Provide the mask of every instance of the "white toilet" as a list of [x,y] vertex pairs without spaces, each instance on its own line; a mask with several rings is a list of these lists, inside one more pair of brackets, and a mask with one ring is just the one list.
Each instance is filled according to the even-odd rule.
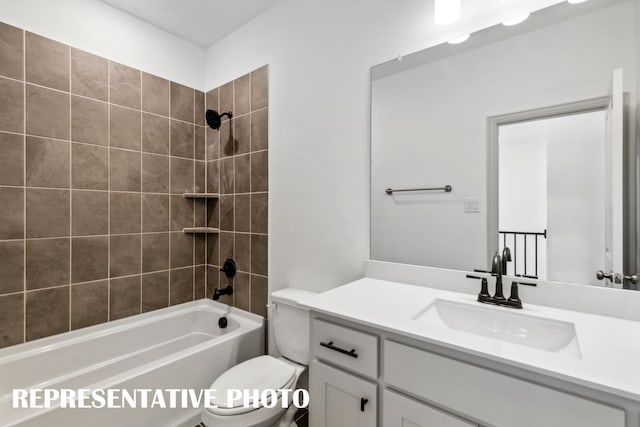
[[[210,388],[214,391],[216,408],[204,408],[201,419],[206,427],[294,427],[293,418],[297,409],[293,404],[287,409],[282,408],[282,394],[278,395],[279,402],[272,408],[260,407],[256,409],[243,407],[243,399],[227,401],[227,390],[232,389],[264,390],[269,389],[295,389],[299,378],[309,364],[309,326],[308,309],[298,306],[297,302],[315,294],[311,291],[289,288],[276,291],[271,294],[272,308],[271,315],[274,332],[275,344],[282,357],[278,358],[267,355],[253,358],[231,368],[215,380]],[[291,394],[287,397],[291,404]]]

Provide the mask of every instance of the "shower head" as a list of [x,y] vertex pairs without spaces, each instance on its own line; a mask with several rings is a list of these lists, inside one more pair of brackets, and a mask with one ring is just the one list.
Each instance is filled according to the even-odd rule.
[[206,113],[206,121],[209,127],[216,130],[219,130],[221,125],[222,117],[227,116],[230,120],[233,116],[231,111],[221,114],[214,110],[209,109]]

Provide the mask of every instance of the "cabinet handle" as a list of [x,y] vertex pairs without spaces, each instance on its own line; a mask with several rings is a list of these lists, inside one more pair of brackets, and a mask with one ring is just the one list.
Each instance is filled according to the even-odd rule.
[[364,398],[361,398],[360,405],[361,412],[364,412],[365,410],[365,406],[368,402],[368,399]]
[[357,354],[355,349],[352,349],[349,351],[333,345],[333,341],[331,341],[327,343],[323,342],[320,342],[320,345],[324,347],[332,350],[346,355],[354,358],[358,358],[358,354]]

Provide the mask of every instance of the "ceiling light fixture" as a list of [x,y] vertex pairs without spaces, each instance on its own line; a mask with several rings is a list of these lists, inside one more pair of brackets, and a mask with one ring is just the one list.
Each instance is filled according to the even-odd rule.
[[436,24],[441,25],[445,25],[450,24],[454,22],[460,17],[461,9],[461,0],[435,0],[434,15],[434,20]]
[[525,21],[530,15],[531,14],[524,14],[526,15],[519,16],[519,17],[504,21],[502,24],[505,26],[513,26],[521,23]]
[[466,34],[453,39],[452,39],[447,42],[450,44],[459,44],[469,39],[470,35],[471,34]]

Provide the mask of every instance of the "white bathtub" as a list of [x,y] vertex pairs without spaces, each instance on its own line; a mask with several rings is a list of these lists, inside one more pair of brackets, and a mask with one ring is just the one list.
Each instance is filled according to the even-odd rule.
[[[91,426],[120,427],[130,426],[143,427],[192,427],[199,423],[199,409],[130,409],[63,409],[59,407],[48,409],[13,409],[13,389],[137,389],[206,389],[222,372],[243,361],[264,353],[264,318],[208,300],[200,300],[34,341],[0,350],[0,426],[32,427],[36,426],[57,427]],[[223,316],[228,317],[228,328],[218,328],[218,319]]]

